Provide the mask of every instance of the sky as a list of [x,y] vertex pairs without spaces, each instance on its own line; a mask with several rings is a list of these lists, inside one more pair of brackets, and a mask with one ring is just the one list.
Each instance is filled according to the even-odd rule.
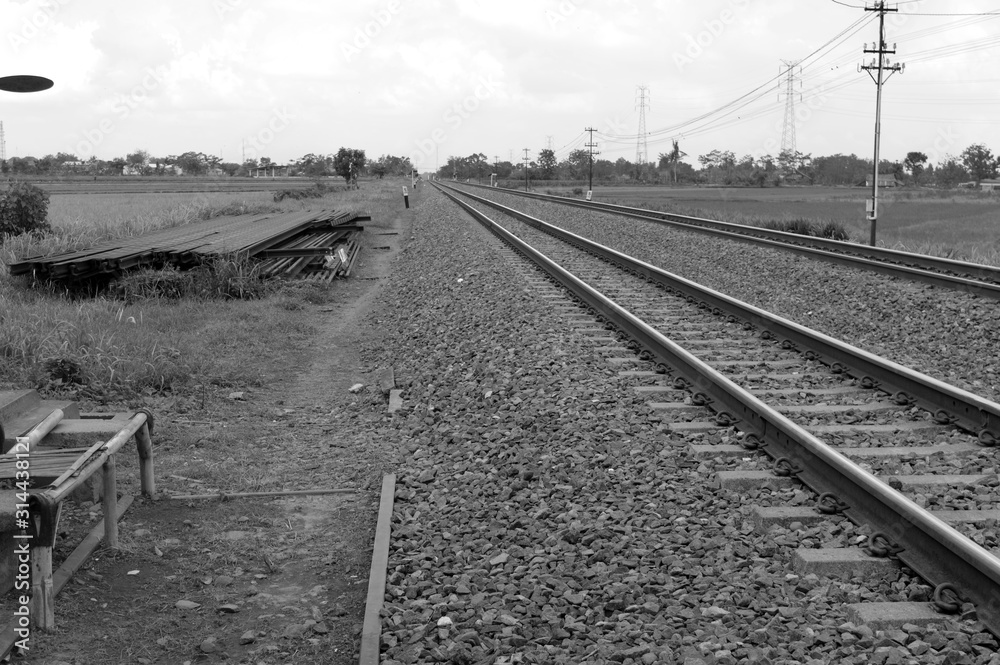
[[[780,153],[785,127],[794,128],[796,149],[814,156],[842,153],[872,156],[877,85],[858,65],[873,59],[862,51],[878,39],[878,12],[865,11],[863,0],[191,0],[0,0],[0,76],[34,73],[54,80],[51,90],[27,94],[0,92],[7,157],[67,153],[110,160],[141,148],[158,157],[197,150],[233,162],[267,156],[280,165],[309,153],[330,154],[342,147],[363,148],[370,160],[384,154],[407,156],[422,170],[431,170],[453,155],[485,154],[490,161],[537,157],[539,150],[551,146],[560,160],[592,139],[601,158],[635,160],[639,149],[653,162],[677,140],[687,162],[716,149],[757,156]],[[882,86],[881,158],[901,161],[909,151],[923,151],[935,164],[977,142],[1000,154],[1000,0],[901,0],[885,17],[886,43],[897,52],[887,58],[906,67]]]

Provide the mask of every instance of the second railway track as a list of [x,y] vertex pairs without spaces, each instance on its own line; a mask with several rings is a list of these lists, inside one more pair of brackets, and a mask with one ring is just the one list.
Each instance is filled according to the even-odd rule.
[[844,265],[949,289],[957,290],[992,299],[1000,299],[1000,267],[973,263],[946,258],[840,241],[685,215],[597,201],[589,201],[568,197],[509,189],[499,190],[471,183],[462,183],[466,187],[498,191],[522,197],[588,210],[605,212],[653,223],[665,224],[741,242],[747,242],[799,253],[813,259]]
[[[874,551],[895,550],[901,560],[937,587],[937,595],[956,589],[958,597],[974,603],[980,619],[995,633],[1000,631],[1000,613],[993,599],[1000,588],[1000,561],[975,541],[996,547],[995,535],[981,527],[1000,518],[991,448],[997,442],[1000,406],[753,309],[745,309],[717,294],[699,293],[651,268],[590,245],[587,251],[605,255],[603,260],[566,243],[587,245],[563,232],[561,240],[539,230],[545,225],[495,203],[476,201],[477,208],[489,205],[501,212],[504,226],[560,266],[545,268],[631,345],[673,377],[673,384],[647,387],[653,409],[667,415],[672,431],[712,433],[735,425],[741,432],[728,443],[742,442],[746,448],[764,448],[777,459],[776,473],[795,476],[823,495],[816,505],[821,511],[840,513],[879,532],[872,537]],[[736,446],[718,444],[693,452],[717,456],[741,454]],[[936,474],[896,473],[905,465],[940,457],[948,462],[917,465]],[[760,519],[807,521],[807,515],[761,510]],[[659,339],[658,330],[668,333],[683,349]],[[708,406],[716,413],[712,420],[705,419],[698,406]],[[491,224],[466,201],[463,205],[486,224]],[[904,495],[937,509],[926,511]],[[614,303],[601,302],[598,292],[614,298]],[[626,266],[626,274],[608,261]]]

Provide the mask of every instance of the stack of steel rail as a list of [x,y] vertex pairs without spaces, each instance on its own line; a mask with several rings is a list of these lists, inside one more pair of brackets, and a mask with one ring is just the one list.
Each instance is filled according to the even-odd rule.
[[158,268],[170,265],[182,268],[193,267],[219,256],[239,256],[261,260],[262,274],[268,277],[312,276],[327,281],[348,273],[359,248],[354,236],[364,229],[355,223],[371,219],[356,213],[326,209],[291,213],[221,217],[100,244],[89,249],[42,256],[26,257],[10,265],[11,275],[32,275],[37,279],[48,281],[72,281],[100,276],[117,277],[129,270],[141,267]]

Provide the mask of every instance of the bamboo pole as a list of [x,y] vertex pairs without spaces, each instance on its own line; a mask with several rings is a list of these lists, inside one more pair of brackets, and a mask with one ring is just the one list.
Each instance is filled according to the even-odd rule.
[[107,547],[117,550],[119,545],[118,539],[117,508],[117,492],[116,461],[114,455],[108,457],[103,466],[103,510],[105,526],[105,543]]
[[[55,488],[65,480],[70,477],[81,467],[95,454],[103,448],[106,444],[105,442],[97,442],[81,454],[78,453],[75,461],[58,477],[49,484]],[[33,461],[32,467],[37,473],[36,462]]]
[[52,578],[52,544],[32,547],[31,554],[32,579],[31,584],[32,591],[31,600],[31,619],[38,628],[47,631],[55,628],[53,579]]
[[98,469],[102,468],[106,460],[119,451],[122,446],[146,423],[147,415],[141,411],[133,416],[128,425],[105,443],[103,451],[97,456],[92,458],[76,471],[73,480],[46,490],[52,500],[58,502],[62,500],[78,486],[93,474]]
[[151,436],[149,430],[148,423],[144,423],[135,433],[137,449],[140,462],[140,475],[141,489],[144,494],[151,499],[155,499],[156,492],[154,472],[154,467]]
[[[16,437],[16,446],[7,454],[27,453],[41,440],[56,427],[65,416],[63,410],[59,409],[55,409],[44,419],[34,427],[23,437]],[[24,445],[27,449],[20,449]]]

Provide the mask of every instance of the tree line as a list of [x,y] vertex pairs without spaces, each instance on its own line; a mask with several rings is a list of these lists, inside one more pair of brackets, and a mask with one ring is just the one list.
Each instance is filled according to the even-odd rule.
[[268,157],[253,158],[241,163],[227,162],[218,156],[192,151],[180,154],[157,157],[142,149],[108,160],[103,160],[93,157],[82,161],[72,154],[61,152],[40,157],[13,157],[0,163],[0,172],[12,177],[91,176],[162,176],[249,177],[265,173],[291,176],[320,177],[339,176],[348,181],[361,175],[371,175],[377,177],[410,175],[412,166],[408,157],[384,155],[370,162],[362,149],[341,147],[335,154],[310,153],[284,164],[277,163]]
[[[682,159],[687,156],[675,140],[670,152],[660,153],[656,162],[637,164],[621,157],[614,161],[595,157],[592,165],[593,179],[599,183],[640,182],[652,184],[692,184],[765,187],[793,183],[833,186],[864,185],[872,176],[872,159],[842,154],[815,157],[796,151],[783,151],[777,157],[745,155],[740,159],[731,151],[717,149],[696,157],[700,169]],[[936,164],[929,163],[927,154],[919,151],[908,152],[902,161],[880,160],[879,174],[893,176],[899,184],[906,185],[949,188],[996,178],[1000,169],[1000,161],[985,144],[971,144],[957,156],[947,155]],[[531,180],[587,180],[591,169],[591,155],[586,149],[573,150],[560,162],[551,149],[541,149],[536,159],[527,162],[489,161],[484,153],[478,153],[465,157],[451,156],[437,171],[438,178],[487,180],[492,173],[502,179],[524,180],[526,167]]]

